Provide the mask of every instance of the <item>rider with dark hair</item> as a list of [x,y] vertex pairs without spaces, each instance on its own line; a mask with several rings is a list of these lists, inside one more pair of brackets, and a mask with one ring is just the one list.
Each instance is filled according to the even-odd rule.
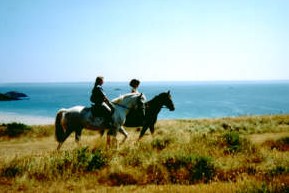
[[104,92],[102,86],[104,82],[104,77],[100,76],[99,75],[96,79],[94,87],[92,90],[92,94],[91,95],[90,100],[93,104],[92,105],[92,112],[93,118],[97,116],[102,116],[107,119],[109,124],[112,124],[112,115],[114,111],[113,105],[111,103]]
[[130,85],[132,89],[131,92],[133,93],[137,93],[138,92],[137,89],[139,87],[140,83],[140,81],[136,79],[132,79],[129,84]]
[[[142,124],[143,120],[145,115],[144,116],[144,111],[141,109],[134,109],[136,110],[131,110],[127,116],[127,120],[128,120],[126,124],[129,125],[134,125],[138,126]],[[131,93],[139,93],[137,89],[139,87],[140,83],[141,82],[137,79],[132,79],[129,83],[130,88],[131,86]]]

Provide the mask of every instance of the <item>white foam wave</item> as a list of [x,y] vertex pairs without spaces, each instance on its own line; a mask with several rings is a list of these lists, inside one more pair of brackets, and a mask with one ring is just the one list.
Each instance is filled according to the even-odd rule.
[[41,125],[54,124],[54,118],[41,116],[38,116],[22,115],[14,113],[8,113],[0,112],[0,123],[5,123],[5,124],[14,122],[21,123],[29,125]]

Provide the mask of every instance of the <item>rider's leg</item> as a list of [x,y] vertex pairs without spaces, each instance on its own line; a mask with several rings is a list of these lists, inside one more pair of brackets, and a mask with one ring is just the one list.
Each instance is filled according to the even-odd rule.
[[111,109],[107,104],[103,103],[102,107],[104,116],[108,123],[111,128],[113,126],[113,122],[112,115],[113,114]]

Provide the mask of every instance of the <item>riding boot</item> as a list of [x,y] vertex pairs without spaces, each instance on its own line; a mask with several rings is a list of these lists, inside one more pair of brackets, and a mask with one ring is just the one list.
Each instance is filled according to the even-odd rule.
[[110,128],[114,127],[112,116],[114,112],[114,108],[110,108],[105,102],[102,107],[103,107],[104,115],[105,119],[107,123],[107,126]]

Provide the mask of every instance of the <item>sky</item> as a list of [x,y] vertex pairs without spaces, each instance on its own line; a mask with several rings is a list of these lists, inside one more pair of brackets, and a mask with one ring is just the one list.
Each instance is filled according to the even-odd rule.
[[15,82],[71,82],[94,81],[96,76],[100,75],[104,76],[106,81],[128,81],[132,78],[137,78],[143,81],[185,81],[248,80],[289,80],[289,1],[283,0],[136,0],[0,0],[0,83]]

